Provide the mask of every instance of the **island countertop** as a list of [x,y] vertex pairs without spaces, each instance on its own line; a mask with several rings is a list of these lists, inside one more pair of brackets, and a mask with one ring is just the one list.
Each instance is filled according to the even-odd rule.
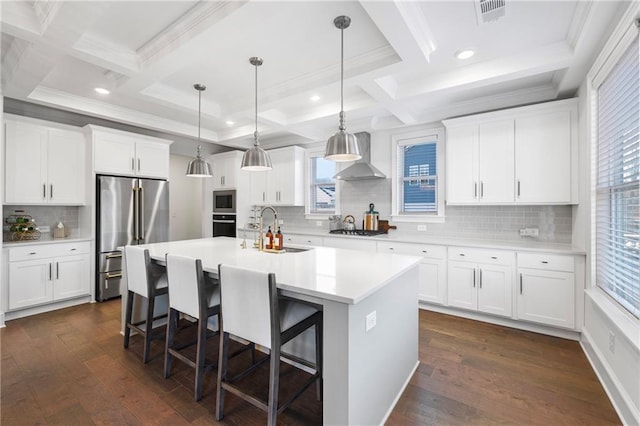
[[278,287],[284,290],[288,290],[314,297],[318,297],[343,303],[356,304],[383,287],[399,275],[419,263],[420,257],[382,253],[374,253],[326,247],[313,247],[306,251],[282,253],[278,254],[259,251],[253,247],[241,248],[241,239],[225,237],[217,237],[150,244],[140,246],[148,249],[152,259],[162,263],[166,253],[178,254],[201,259],[205,271],[217,276],[217,266],[222,263],[275,273]]

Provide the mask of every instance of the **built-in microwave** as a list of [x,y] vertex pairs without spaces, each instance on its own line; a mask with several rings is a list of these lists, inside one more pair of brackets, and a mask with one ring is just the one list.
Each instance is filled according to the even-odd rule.
[[222,190],[220,191],[213,191],[213,213],[236,213],[236,190]]

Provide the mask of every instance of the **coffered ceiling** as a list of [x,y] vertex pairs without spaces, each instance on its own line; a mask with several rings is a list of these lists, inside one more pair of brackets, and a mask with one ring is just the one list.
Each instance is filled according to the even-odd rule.
[[[478,8],[480,1],[212,1],[75,1],[39,0],[18,2],[0,1],[2,30],[2,93],[6,97],[84,114],[188,138],[197,135],[198,96],[192,85],[199,82],[207,86],[202,99],[202,139],[213,144],[242,148],[250,147],[254,125],[254,69],[248,58],[259,55],[265,61],[258,71],[258,126],[265,148],[325,140],[337,129],[340,100],[340,31],[333,26],[334,17],[347,14],[353,21],[345,33],[345,107],[348,131],[371,131],[436,121],[444,118],[570,96],[574,94],[617,19],[629,3],[610,1],[536,1],[506,0],[503,17],[483,20]],[[473,49],[476,55],[463,61],[454,54],[464,49]],[[95,93],[95,86],[110,89],[109,96]]]

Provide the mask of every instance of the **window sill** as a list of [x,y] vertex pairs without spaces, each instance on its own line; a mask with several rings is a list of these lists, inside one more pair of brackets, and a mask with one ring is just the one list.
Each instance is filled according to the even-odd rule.
[[591,288],[584,291],[585,293],[592,301],[617,327],[622,335],[640,352],[640,321],[615,302],[599,288]]
[[392,222],[409,223],[445,223],[445,216],[438,216],[416,215],[391,215]]

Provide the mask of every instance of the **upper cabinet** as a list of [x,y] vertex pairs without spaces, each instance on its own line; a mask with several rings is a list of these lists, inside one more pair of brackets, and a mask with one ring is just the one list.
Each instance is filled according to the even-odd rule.
[[264,205],[264,204],[273,205],[304,206],[304,150],[297,146],[290,146],[288,147],[270,150],[268,152],[272,162],[272,170],[263,172],[250,172],[251,186],[251,204]]
[[67,205],[82,205],[86,203],[86,148],[85,136],[80,129],[74,130],[48,126],[34,122],[13,120],[5,118],[5,204],[44,204]]
[[213,155],[210,157],[213,176],[212,182],[214,190],[227,189],[235,189],[237,185],[237,179],[241,164],[243,153],[239,151],[232,151]]
[[93,140],[94,156],[94,173],[169,179],[169,158],[171,141],[112,129],[89,125],[90,132]]
[[447,203],[452,205],[475,204],[577,204],[577,162],[578,158],[577,123],[577,104],[575,99],[570,99],[443,121],[447,129],[446,154],[446,175]]

